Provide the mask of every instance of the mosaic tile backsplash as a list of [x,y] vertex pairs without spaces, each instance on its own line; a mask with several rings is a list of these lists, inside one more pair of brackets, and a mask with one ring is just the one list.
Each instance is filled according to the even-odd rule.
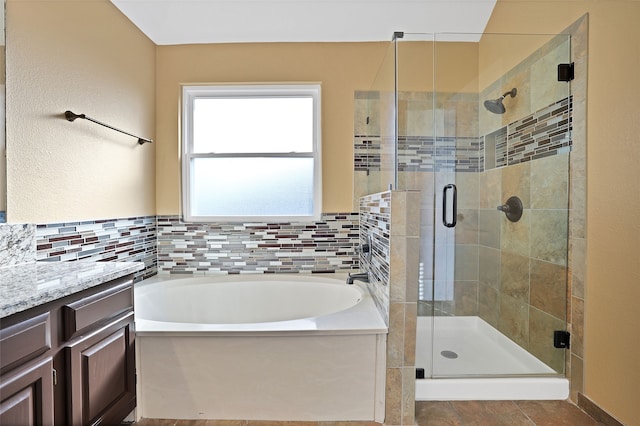
[[35,234],[37,242],[37,261],[67,261],[82,260],[105,261],[139,261],[145,263],[145,269],[135,275],[136,281],[152,276],[157,273],[156,260],[156,216],[151,216],[123,218],[89,221],[48,224],[38,224],[35,230]]
[[158,272],[162,274],[270,273],[317,273],[353,270],[358,268],[358,256],[355,250],[359,243],[358,213],[325,213],[319,221],[311,222],[276,223],[185,223],[177,216],[158,216]]
[[372,252],[369,261],[365,257],[367,269],[372,273],[377,281],[386,284],[389,282],[389,252],[391,217],[391,192],[383,192],[361,198],[360,203],[361,233],[361,244],[367,243],[367,236],[371,237],[371,248]]
[[357,213],[323,214],[320,221],[293,223],[185,223],[177,216],[153,216],[35,225],[0,225],[0,267],[39,261],[68,261],[83,260],[106,261],[136,261],[145,263],[145,269],[136,275],[136,282],[159,273],[185,274],[226,273],[316,273],[357,270],[359,263],[356,248],[359,244],[359,217]]
[[[388,324],[389,300],[390,262],[390,237],[391,215],[391,192],[383,192],[360,198],[360,220],[361,228],[360,245],[370,243],[370,256],[362,255],[362,269],[369,272],[369,288],[380,311]],[[369,236],[371,240],[367,241]]]

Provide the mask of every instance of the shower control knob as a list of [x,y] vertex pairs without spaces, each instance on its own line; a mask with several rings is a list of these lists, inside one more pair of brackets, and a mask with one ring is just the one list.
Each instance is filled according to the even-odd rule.
[[515,222],[519,221],[523,213],[523,206],[522,202],[519,197],[513,196],[508,199],[504,205],[497,206],[497,210],[504,212],[506,216],[509,221]]

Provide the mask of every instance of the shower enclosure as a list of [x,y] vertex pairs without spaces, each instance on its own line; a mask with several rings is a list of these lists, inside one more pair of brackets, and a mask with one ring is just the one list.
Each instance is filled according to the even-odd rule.
[[565,355],[568,338],[566,331],[569,183],[569,160],[571,145],[570,39],[569,35],[482,34],[421,34],[395,33],[370,91],[356,93],[355,180],[356,196],[392,188],[421,190],[421,243],[418,306],[418,329],[416,337],[416,399],[565,399],[568,394],[568,380],[564,379]]

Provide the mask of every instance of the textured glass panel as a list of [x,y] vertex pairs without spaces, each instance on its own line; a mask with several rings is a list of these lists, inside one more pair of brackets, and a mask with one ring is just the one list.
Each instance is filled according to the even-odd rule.
[[193,153],[268,153],[311,152],[313,148],[313,97],[290,97],[222,98],[198,98],[194,100],[193,139]]
[[313,158],[199,158],[192,161],[192,173],[191,216],[302,216],[313,215]]

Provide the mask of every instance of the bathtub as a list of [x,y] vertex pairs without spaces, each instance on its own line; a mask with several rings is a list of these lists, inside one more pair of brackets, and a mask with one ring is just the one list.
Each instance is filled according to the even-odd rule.
[[135,285],[138,417],[174,419],[333,421],[384,421],[385,352],[387,328],[366,288],[360,284],[346,285],[344,277],[297,274],[255,274],[180,278],[159,275]]

